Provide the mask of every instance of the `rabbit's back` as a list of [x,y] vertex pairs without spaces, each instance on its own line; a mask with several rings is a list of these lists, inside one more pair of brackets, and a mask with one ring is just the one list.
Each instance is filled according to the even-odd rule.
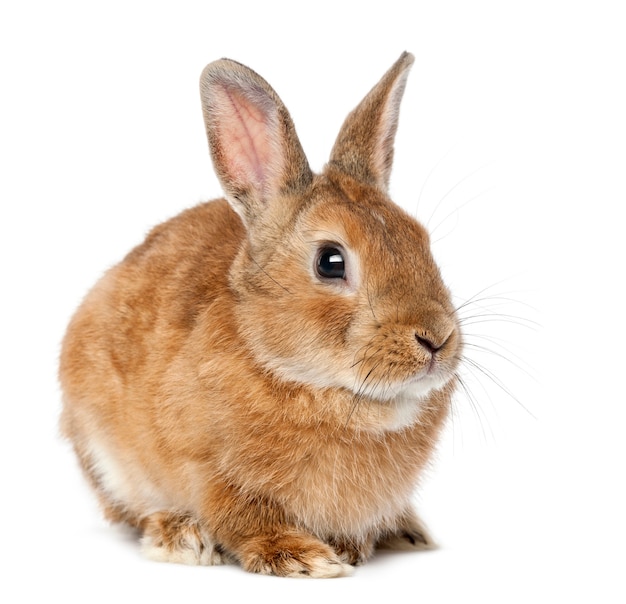
[[243,235],[240,220],[223,199],[199,205],[154,228],[142,243],[131,251],[124,260],[107,272],[88,294],[71,321],[63,345],[61,363],[61,377],[67,389],[86,369],[92,382],[99,365],[114,373],[128,387],[133,383],[129,377],[152,371],[158,374],[163,368],[154,366],[161,359],[166,364],[185,340],[203,309],[219,297],[229,296],[228,273]]

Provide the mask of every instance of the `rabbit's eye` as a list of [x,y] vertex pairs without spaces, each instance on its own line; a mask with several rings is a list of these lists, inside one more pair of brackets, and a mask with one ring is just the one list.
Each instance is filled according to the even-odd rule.
[[318,276],[324,279],[345,279],[346,275],[344,257],[342,251],[334,247],[323,247],[318,254],[316,264],[316,271]]

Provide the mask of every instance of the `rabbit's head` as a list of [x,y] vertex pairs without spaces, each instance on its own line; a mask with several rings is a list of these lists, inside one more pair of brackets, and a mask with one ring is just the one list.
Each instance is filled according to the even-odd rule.
[[387,193],[400,102],[413,57],[405,52],[345,120],[323,173],[312,173],[286,108],[271,87],[253,71],[228,59],[207,65],[201,77],[203,108],[212,159],[227,199],[241,219],[246,230],[245,240],[231,269],[230,281],[238,306],[238,328],[256,362],[278,379],[323,388],[345,388],[359,397],[381,401],[403,401],[413,405],[453,381],[461,350],[461,337],[455,311],[430,250],[429,237],[424,227],[391,201]]

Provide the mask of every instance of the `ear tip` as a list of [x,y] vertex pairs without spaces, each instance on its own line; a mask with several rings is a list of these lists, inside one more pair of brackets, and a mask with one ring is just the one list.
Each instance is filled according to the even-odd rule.
[[248,67],[241,63],[228,58],[221,58],[206,65],[202,71],[200,77],[200,85],[201,89],[205,90],[213,84],[218,83],[226,84],[231,83],[237,85],[243,82],[258,82],[262,80],[258,74]]
[[275,106],[279,106],[281,102],[271,86],[255,71],[243,64],[229,58],[223,58],[207,64],[200,75],[200,92],[203,103],[208,102],[215,94],[215,90],[238,90],[244,95],[255,99],[257,103],[268,101]]
[[415,60],[415,56],[411,53],[407,51],[403,51],[403,52],[398,60],[398,64],[399,63],[406,68],[412,66]]
[[215,79],[228,73],[232,73],[240,64],[230,59],[224,58],[208,63],[201,73],[200,80],[201,84],[207,84]]

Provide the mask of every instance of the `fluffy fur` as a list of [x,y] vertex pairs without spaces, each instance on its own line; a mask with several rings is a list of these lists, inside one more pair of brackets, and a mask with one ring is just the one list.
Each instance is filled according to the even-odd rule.
[[[273,89],[253,71],[228,59],[209,64],[201,76],[202,101],[211,157],[227,198],[199,205],[155,228],[146,239],[96,284],[71,320],[62,348],[60,376],[65,398],[61,425],[110,519],[140,528],[144,552],[154,559],[200,564],[237,560],[247,571],[288,576],[340,577],[368,558],[376,547],[429,547],[432,541],[411,507],[411,495],[434,446],[449,409],[462,342],[454,309],[431,254],[426,230],[387,198],[387,190],[400,102],[413,57],[405,52],[345,121],[323,174],[312,174],[287,111]],[[328,279],[317,269],[320,250],[330,246],[343,256],[345,275]]]

